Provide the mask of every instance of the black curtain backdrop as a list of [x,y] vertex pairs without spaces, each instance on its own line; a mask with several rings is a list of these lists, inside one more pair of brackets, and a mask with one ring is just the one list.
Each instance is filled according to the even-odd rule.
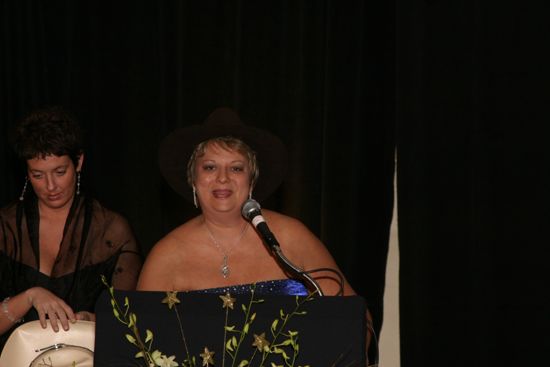
[[201,122],[216,106],[228,106],[237,109],[246,123],[272,131],[286,143],[291,157],[284,185],[263,206],[299,218],[325,242],[355,290],[366,298],[375,317],[376,330],[380,331],[388,238],[393,203],[394,131],[395,7],[392,3],[320,1],[42,1],[1,1],[0,113],[2,138],[0,200],[3,206],[19,196],[25,173],[18,168],[5,136],[14,123],[33,108],[49,105],[63,105],[77,116],[88,134],[83,173],[83,187],[107,206],[124,214],[133,226],[145,253],[173,227],[198,213],[172,191],[161,178],[157,163],[157,150],[160,140],[174,128]]
[[550,305],[548,301],[548,270],[546,253],[550,198],[548,192],[549,183],[548,114],[550,80],[548,39],[550,24],[543,2],[455,1],[397,1],[396,66],[397,173],[400,259],[401,358],[402,366],[545,366],[549,364],[550,336]]
[[545,251],[549,201],[549,154],[546,130],[550,85],[547,12],[535,2],[405,0],[387,1],[93,1],[1,1],[0,113],[2,138],[0,200],[4,204],[18,196],[24,179],[4,138],[17,119],[33,108],[53,104],[65,105],[78,116],[88,132],[84,187],[110,207],[128,216],[146,253],[161,236],[197,212],[168,188],[159,174],[156,153],[159,142],[171,129],[202,121],[213,108],[223,105],[237,109],[245,121],[279,135],[290,149],[289,172],[281,189],[262,205],[299,218],[326,243],[355,289],[367,298],[379,331],[381,325],[385,267],[393,200],[394,151],[397,147],[397,174],[400,258],[401,366],[439,366],[548,365],[550,318]]

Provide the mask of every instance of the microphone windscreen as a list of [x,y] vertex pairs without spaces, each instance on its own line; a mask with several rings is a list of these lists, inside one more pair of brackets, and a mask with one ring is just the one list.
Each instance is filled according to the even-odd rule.
[[256,200],[252,199],[247,199],[249,200],[246,200],[242,207],[241,213],[246,219],[251,220],[255,216],[261,214],[261,208],[259,204]]

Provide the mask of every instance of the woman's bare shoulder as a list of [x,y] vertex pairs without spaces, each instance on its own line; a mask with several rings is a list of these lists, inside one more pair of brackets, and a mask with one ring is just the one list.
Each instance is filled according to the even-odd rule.
[[138,283],[138,290],[145,290],[174,289],[175,283],[178,277],[178,269],[180,269],[185,259],[190,257],[189,254],[192,254],[195,241],[193,239],[197,232],[195,222],[193,219],[175,228],[167,234],[154,245],[147,256]]
[[277,234],[282,238],[297,238],[313,240],[315,237],[305,224],[298,219],[272,210],[264,210],[263,213],[267,223],[271,230],[277,235]]
[[174,251],[184,251],[194,242],[193,238],[196,234],[196,228],[197,226],[195,218],[175,228],[159,240],[152,248],[150,254],[174,253]]
[[266,209],[261,211],[268,224],[272,223],[274,225],[285,225],[285,226],[289,225],[299,227],[303,227],[303,223],[299,220],[291,216],[283,214],[279,212],[271,210]]
[[282,249],[293,262],[302,268],[307,271],[316,270],[313,276],[327,295],[333,295],[341,291],[339,282],[343,282],[343,294],[348,295],[356,294],[355,293],[344,277],[340,278],[338,274],[342,274],[334,259],[327,248],[317,236],[303,223],[297,219],[280,213],[269,211],[265,211],[265,215],[266,221],[274,234],[278,238]]

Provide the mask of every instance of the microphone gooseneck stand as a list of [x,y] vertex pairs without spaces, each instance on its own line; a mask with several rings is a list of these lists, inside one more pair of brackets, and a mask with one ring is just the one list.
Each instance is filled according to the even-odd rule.
[[284,255],[275,237],[267,225],[261,213],[261,208],[258,202],[252,199],[248,199],[243,205],[242,210],[242,215],[253,224],[260,235],[264,243],[270,250],[284,270],[307,283],[310,289],[314,289],[319,296],[324,296],[323,292],[317,282],[306,272],[290,262]]
[[272,248],[272,253],[274,253],[280,264],[288,271],[292,274],[300,278],[306,282],[316,291],[319,296],[324,296],[323,292],[317,282],[308,274],[290,262],[284,255],[281,250],[279,246],[277,246]]
[[[253,199],[249,199],[243,204],[241,212],[244,218],[251,222],[260,235],[265,245],[268,247],[279,263],[287,272],[299,278],[308,284],[310,289],[314,289],[319,296],[324,296],[323,292],[316,281],[308,273],[291,263],[283,254],[278,243],[273,234],[269,229],[265,220],[261,214],[261,209],[259,203]],[[374,364],[368,364],[369,367],[378,367],[379,352],[378,341],[373,327],[367,321],[367,329],[373,334],[375,353]],[[321,270],[334,270],[323,268],[309,271],[313,272]],[[341,278],[341,282],[343,281],[339,272],[334,272]],[[367,351],[367,364],[368,362],[368,349]],[[344,286],[341,283],[341,288]]]

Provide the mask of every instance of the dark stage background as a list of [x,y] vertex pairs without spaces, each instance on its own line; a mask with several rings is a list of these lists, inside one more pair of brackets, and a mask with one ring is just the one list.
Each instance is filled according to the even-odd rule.
[[388,238],[393,202],[394,152],[398,151],[398,203],[400,254],[401,361],[403,366],[471,366],[540,364],[550,346],[550,308],[545,296],[548,291],[544,252],[548,214],[549,153],[546,145],[550,78],[547,48],[549,29],[546,13],[529,2],[464,1],[456,2],[406,0],[384,1],[57,1],[1,0],[0,17],[0,132],[2,136],[0,159],[0,205],[18,197],[24,180],[7,143],[6,134],[16,121],[33,108],[59,103],[75,113],[86,130],[88,140],[84,168],[84,187],[107,206],[124,214],[131,221],[145,254],[161,236],[197,212],[162,181],[155,156],[160,140],[174,128],[200,122],[217,106],[234,107],[248,124],[265,128],[280,136],[289,149],[290,163],[284,185],[263,205],[300,219],[325,242],[357,292],[366,297],[380,331]]

